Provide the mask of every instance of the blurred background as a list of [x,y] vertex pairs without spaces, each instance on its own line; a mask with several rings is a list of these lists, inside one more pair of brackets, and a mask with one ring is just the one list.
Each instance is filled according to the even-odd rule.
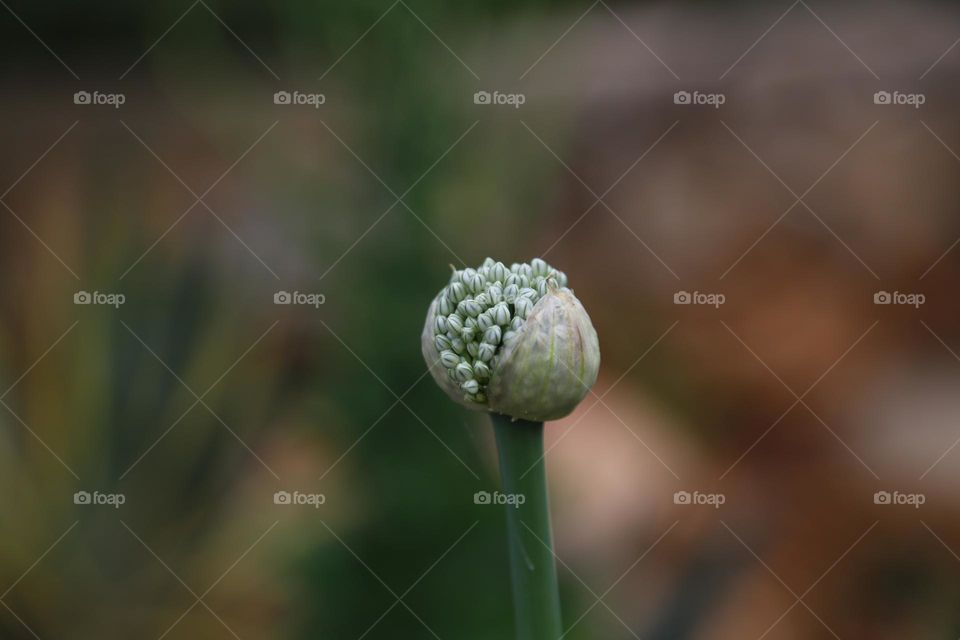
[[596,387],[572,416],[548,426],[547,444],[566,639],[956,638],[960,633],[960,399],[959,250],[960,12],[948,3],[497,1],[219,2],[126,3],[3,0],[0,15],[3,81],[0,174],[0,638],[379,638],[502,639],[513,635],[502,508],[475,503],[474,493],[499,487],[488,420],[451,404],[426,375],[418,341],[426,308],[453,266],[476,265],[489,255],[509,263],[539,256],[566,272],[599,332],[604,364]]

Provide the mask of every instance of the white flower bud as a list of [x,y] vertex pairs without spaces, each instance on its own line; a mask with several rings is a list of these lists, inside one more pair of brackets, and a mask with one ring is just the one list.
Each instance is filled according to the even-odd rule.
[[479,348],[480,343],[474,342],[476,341],[472,341],[466,344],[466,349],[469,355],[474,358],[478,358]]
[[538,278],[536,281],[536,285],[535,287],[540,297],[546,295],[547,289],[547,284],[546,280],[542,278]]
[[462,317],[457,314],[452,314],[447,317],[447,322],[449,330],[458,333],[462,330],[463,326],[464,326]]
[[488,310],[477,317],[477,326],[481,331],[485,331],[489,328],[494,325],[493,319]]
[[475,378],[478,380],[484,382],[488,381],[491,373],[489,366],[484,361],[478,360],[472,364]]
[[533,307],[533,304],[529,298],[525,296],[520,296],[515,303],[515,314],[516,316],[525,320]]
[[454,307],[453,304],[448,297],[445,295],[441,297],[439,304],[439,311],[440,315],[444,316],[448,315],[454,311]]
[[495,354],[496,345],[485,342],[479,343],[478,349],[477,358],[485,362],[490,362],[493,358]]
[[435,336],[435,344],[439,352],[440,351],[449,350],[451,346],[450,339],[445,335],[439,334]]
[[548,265],[541,258],[536,258],[531,261],[530,266],[534,276],[546,276],[549,270]]
[[476,331],[472,328],[464,327],[461,332],[461,336],[462,340],[466,343],[470,343],[473,339],[476,333]]
[[448,331],[447,320],[445,316],[439,315],[436,318],[436,329],[438,333],[445,333]]
[[455,353],[460,354],[465,353],[465,344],[462,339],[458,337],[451,339],[451,348]]
[[460,362],[460,357],[453,352],[449,350],[445,350],[440,353],[440,360],[444,367],[449,369],[457,366]]
[[496,346],[500,344],[502,336],[502,331],[500,326],[495,325],[488,328],[483,335],[483,342]]
[[460,362],[460,363],[456,365],[455,370],[457,377],[461,382],[466,381],[472,379],[473,374],[473,370],[470,364],[464,362]]
[[510,314],[509,309],[506,303],[500,303],[493,308],[493,318],[496,324],[503,326],[506,326],[510,321]]
[[468,394],[475,394],[479,392],[480,386],[478,381],[474,379],[469,379],[471,380],[467,380],[461,384],[461,388]]
[[453,303],[458,303],[466,297],[467,293],[466,289],[461,282],[455,282],[450,284],[449,289],[449,297]]
[[503,290],[503,300],[509,304],[513,304],[518,296],[519,294],[519,286],[516,284],[508,284]]
[[465,302],[465,310],[468,316],[476,318],[483,310],[482,306],[473,300],[469,300]]
[[488,300],[490,305],[494,305],[503,301],[503,289],[498,285],[491,285],[487,290],[485,295]]

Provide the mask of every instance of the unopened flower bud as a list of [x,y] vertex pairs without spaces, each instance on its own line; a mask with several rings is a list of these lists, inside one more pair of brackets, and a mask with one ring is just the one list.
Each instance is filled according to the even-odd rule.
[[434,379],[456,401],[470,408],[482,409],[532,421],[555,420],[571,412],[596,381],[600,358],[598,340],[588,315],[571,290],[566,288],[566,275],[537,258],[530,264],[515,264],[508,268],[488,258],[479,269],[454,272],[449,284],[438,295],[429,309],[422,342],[424,355]]
[[483,342],[496,346],[501,342],[502,334],[502,330],[500,326],[495,325],[488,328],[484,333]]

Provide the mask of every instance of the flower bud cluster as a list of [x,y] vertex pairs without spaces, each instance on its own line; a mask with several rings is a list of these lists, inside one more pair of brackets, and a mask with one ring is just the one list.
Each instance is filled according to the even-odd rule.
[[566,287],[567,276],[538,258],[528,263],[515,263],[509,267],[488,257],[480,267],[454,270],[449,283],[438,295],[433,331],[433,339],[440,361],[450,380],[462,390],[465,400],[480,404],[487,403],[486,387],[498,365],[500,350],[514,340],[535,305],[548,292],[548,285],[560,290]]

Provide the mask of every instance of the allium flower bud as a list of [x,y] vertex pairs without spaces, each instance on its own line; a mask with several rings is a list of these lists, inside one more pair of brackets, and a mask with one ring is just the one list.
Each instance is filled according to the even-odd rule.
[[454,400],[469,408],[486,410],[532,421],[553,420],[569,414],[584,397],[597,379],[600,357],[597,335],[584,308],[566,285],[566,275],[537,258],[529,264],[513,264],[510,268],[489,258],[479,268],[455,271],[449,283],[434,300],[428,312],[422,339],[422,350],[434,379]]

